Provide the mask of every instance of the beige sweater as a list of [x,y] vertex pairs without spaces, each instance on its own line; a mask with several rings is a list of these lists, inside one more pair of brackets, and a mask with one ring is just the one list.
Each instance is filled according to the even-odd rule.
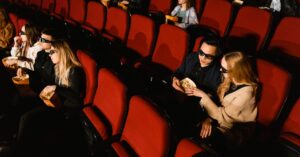
[[229,94],[224,97],[221,101],[222,106],[220,107],[219,107],[211,100],[209,96],[202,97],[201,102],[200,100],[200,105],[204,107],[208,113],[209,116],[214,119],[218,121],[220,127],[218,128],[223,132],[233,127],[233,123],[238,122],[254,122],[256,121],[257,113],[257,107],[255,103],[255,96],[252,95],[253,90],[252,86],[246,86],[242,88],[241,88],[236,91]]

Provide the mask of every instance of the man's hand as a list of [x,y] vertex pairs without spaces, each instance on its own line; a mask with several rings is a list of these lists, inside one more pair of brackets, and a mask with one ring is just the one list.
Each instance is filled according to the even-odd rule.
[[173,78],[172,84],[173,88],[174,88],[178,91],[183,92],[185,91],[181,88],[180,80],[178,78],[174,77]]

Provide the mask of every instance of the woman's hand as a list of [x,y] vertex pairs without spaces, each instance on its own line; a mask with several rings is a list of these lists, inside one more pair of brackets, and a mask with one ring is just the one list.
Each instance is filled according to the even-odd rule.
[[22,68],[18,68],[17,71],[16,75],[17,73],[17,77],[22,77],[25,73],[23,69]]
[[46,106],[55,108],[54,104],[50,102],[49,101],[52,96],[53,96],[52,93],[54,93],[56,88],[56,85],[50,85],[48,86],[47,86],[42,90],[40,94],[40,98],[42,98],[42,99],[46,105]]
[[5,63],[5,66],[12,66],[17,64],[18,60],[16,59],[7,59]]
[[189,96],[203,97],[207,94],[200,89],[196,88],[187,88],[186,90],[185,88],[185,93]]
[[14,39],[14,47],[17,47],[21,45],[22,41],[20,40],[22,40],[20,36],[15,36]]
[[55,91],[56,87],[56,85],[50,85],[46,86],[43,90],[44,93],[45,91],[45,94],[51,93]]
[[125,0],[121,1],[123,2],[119,2],[125,5],[128,5],[129,3],[129,1]]
[[212,127],[212,120],[210,118],[206,118],[202,123],[202,126],[200,132],[200,137],[202,138],[206,138],[210,136],[211,135]]
[[174,88],[179,91],[184,92],[184,91],[181,87],[180,80],[178,78],[174,77],[173,78],[172,84],[173,88]]

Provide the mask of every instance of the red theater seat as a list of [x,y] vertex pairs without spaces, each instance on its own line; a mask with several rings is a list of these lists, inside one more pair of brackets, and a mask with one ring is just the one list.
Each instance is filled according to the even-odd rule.
[[171,11],[172,0],[150,0],[149,11],[150,12],[162,12],[164,14],[169,14]]
[[179,67],[187,53],[188,45],[188,33],[184,30],[176,26],[171,25],[167,24],[162,24],[160,28],[151,62],[147,61],[141,62],[136,62],[135,67],[140,73],[142,78],[143,76],[145,82],[141,84],[147,84],[147,80],[151,80],[155,79],[157,81],[166,83],[170,83],[171,73],[175,71]]
[[70,3],[69,7],[70,6],[69,10],[69,14],[68,19],[67,17],[65,21],[74,26],[81,24],[83,24],[84,20],[85,20],[86,8],[86,1],[84,0],[70,0],[69,5]]
[[209,28],[217,32],[218,32],[221,37],[224,37],[228,27],[232,13],[232,6],[230,2],[226,0],[207,0],[201,17],[199,23],[201,25]]
[[42,12],[49,14],[54,11],[55,5],[55,0],[42,0],[42,5],[41,6]]
[[199,145],[194,142],[190,139],[186,138],[182,139],[181,139],[178,144],[176,150],[175,157],[191,157],[196,155],[202,152],[204,152],[204,149]]
[[10,20],[14,26],[15,28],[16,35],[20,34],[19,33],[18,22],[18,16],[17,15],[13,13],[9,13],[8,15],[9,15]]
[[173,71],[175,71],[179,66],[182,62],[187,52],[188,44],[188,34],[183,30],[177,27],[172,25],[164,24],[165,25],[161,25],[154,52],[152,58],[152,62],[155,63],[160,64]]
[[127,90],[125,85],[119,80],[117,76],[107,69],[103,68],[98,71],[98,85],[92,105],[84,108],[83,111],[85,115],[89,120],[98,133],[102,140],[108,140],[110,137],[115,136],[121,133],[122,126],[123,126],[127,109]]
[[18,18],[17,23],[17,32],[21,32],[20,31],[22,27],[23,26],[28,23],[28,20],[23,18]]
[[41,8],[42,0],[29,0],[29,5],[31,8],[40,10]]
[[226,43],[226,48],[230,50],[240,50],[248,54],[255,55],[262,47],[264,43],[272,23],[272,14],[268,11],[260,9],[256,7],[248,6],[242,6],[239,11],[231,29],[228,37],[226,40],[225,45]]
[[[136,60],[144,58],[150,56],[153,50],[155,38],[155,22],[150,18],[142,15],[136,14],[135,14],[131,16],[131,20],[129,33],[127,41],[127,48],[130,50],[126,51],[129,53],[123,53],[121,49],[120,51],[121,55],[121,60],[120,60],[122,65],[131,62],[129,63],[134,63]],[[142,25],[143,27],[140,26]]]
[[128,31],[129,27],[129,20],[130,16],[129,16],[128,12],[125,11],[119,8],[113,7],[109,7],[107,13],[107,20],[105,26],[105,32],[101,35],[111,41],[119,40],[120,42],[125,43],[126,41]]
[[56,0],[54,12],[50,14],[56,18],[61,20],[68,17],[69,15],[69,0]]
[[272,38],[270,44],[268,48],[269,55],[272,55],[272,53],[279,53],[288,55],[300,59],[300,41],[299,37],[300,31],[299,29],[300,25],[300,18],[298,17],[284,17],[280,22],[278,25]]
[[100,32],[104,29],[106,17],[106,8],[101,3],[93,1],[89,1],[87,5],[87,10],[85,23],[81,27],[89,31],[95,35],[99,32]]
[[84,104],[88,104],[92,103],[94,98],[97,86],[97,64],[95,60],[85,52],[81,50],[77,50],[77,57],[79,60],[85,73],[86,83],[86,89],[85,93]]
[[[162,116],[160,114],[150,102],[138,96],[133,96],[130,100],[129,109],[125,125],[121,137],[120,142],[115,142],[111,144],[118,156],[123,157],[132,156],[128,148],[129,146],[137,156],[150,157],[167,157],[170,143],[170,128],[167,120]],[[127,147],[123,145],[126,143]]]
[[281,138],[290,142],[297,146],[298,150],[300,150],[300,113],[300,99],[299,97],[297,101],[294,105],[292,109],[284,123],[283,128],[282,126],[281,133],[280,138]]
[[262,90],[260,98],[258,104],[257,102],[258,108],[258,117],[257,121],[262,128],[259,132],[261,140],[264,140],[273,135],[278,133],[278,130],[275,129],[271,130],[267,130],[272,128],[271,127],[276,125],[276,121],[280,113],[280,110],[284,107],[286,99],[288,95],[290,90],[290,86],[291,76],[288,72],[281,68],[267,61],[261,59],[257,59],[257,63],[258,75],[260,81],[262,85]]

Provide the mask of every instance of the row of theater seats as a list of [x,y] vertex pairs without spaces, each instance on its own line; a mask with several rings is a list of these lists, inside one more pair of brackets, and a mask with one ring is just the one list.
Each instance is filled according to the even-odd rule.
[[[96,64],[94,60],[84,52],[80,51],[77,51],[77,55],[80,61],[89,64],[82,64],[87,76],[87,93],[85,99],[85,103],[91,103],[83,109],[83,112],[88,121],[85,121],[85,127],[93,127],[98,134],[98,142],[112,141],[111,139],[119,135],[120,135],[120,138],[116,138],[110,143],[110,147],[119,156],[131,156],[130,152],[140,156],[170,156],[171,140],[171,127],[167,118],[155,107],[157,107],[153,102],[146,98],[139,96],[130,96],[126,85],[111,71],[102,67],[98,73],[98,80],[96,83]],[[182,139],[178,145],[175,156],[178,157],[196,154],[203,151],[201,147],[188,139]],[[110,149],[104,147],[94,148],[97,149]],[[128,151],[128,144],[130,148]],[[97,89],[95,88],[97,83]]]
[[[199,18],[200,26],[207,27],[219,33],[224,39],[224,48],[230,50],[239,49],[249,53],[251,55],[255,55],[271,57],[275,57],[275,60],[280,60],[283,55],[286,60],[292,59],[295,64],[293,66],[300,66],[296,63],[299,59],[298,47],[300,40],[296,37],[299,33],[297,28],[300,25],[299,18],[293,17],[285,17],[280,20],[279,24],[275,26],[272,14],[270,12],[253,7],[245,6],[240,8],[235,16],[233,7],[227,0],[207,0],[203,8],[203,12]],[[100,35],[111,40],[117,39],[127,46],[133,44],[138,45],[140,44],[135,42],[143,38],[135,39],[136,36],[130,36],[132,31],[138,32],[143,30],[136,28],[132,28],[136,22],[148,28],[150,32],[146,34],[142,32],[145,37],[144,41],[148,39],[151,42],[143,43],[139,47],[141,50],[143,45],[147,45],[149,47],[143,49],[151,49],[147,52],[142,52],[142,56],[148,55],[148,56],[152,55],[152,51],[158,31],[153,24],[149,20],[139,19],[135,21],[124,11],[114,8],[106,8],[98,2],[94,1],[89,1],[86,5],[86,0],[81,0],[79,1],[70,1],[69,3],[66,1],[60,1],[50,4],[56,4],[55,10],[46,14],[48,14],[73,25],[77,24],[82,29],[92,33],[94,35]],[[263,50],[266,52],[255,53]],[[49,2],[45,1],[45,3],[49,5]],[[81,39],[78,43],[82,43]],[[176,37],[176,34],[172,34]]]
[[[152,156],[159,151],[163,154],[169,151],[175,151],[170,149],[170,139],[169,130],[164,132],[158,128],[160,123],[153,119],[149,120],[148,115],[146,116],[147,111],[140,111],[140,115],[136,113],[140,118],[133,118],[137,121],[132,128],[127,128],[125,123],[125,127],[123,127],[126,115],[130,116],[130,107],[132,99],[129,104],[129,113],[126,112],[128,108],[127,103],[128,92],[126,86],[114,75],[107,70],[101,69],[98,74],[98,82],[96,82],[97,78],[97,66],[95,61],[85,52],[78,50],[77,55],[79,59],[82,63],[90,63],[88,64],[83,64],[87,79],[87,84],[85,103],[90,105],[83,110],[85,116],[88,120],[86,127],[93,126],[101,140],[107,140],[120,134],[122,134],[120,139],[126,141],[135,152],[141,156]],[[300,133],[296,124],[300,123],[298,114],[299,100],[290,113],[283,126],[278,126],[278,118],[280,114],[286,107],[286,101],[290,88],[291,75],[283,69],[265,60],[257,59],[257,65],[258,73],[262,86],[261,96],[258,105],[259,109],[258,124],[260,125],[254,140],[255,144],[269,142],[280,137],[293,143],[299,147],[299,138]],[[197,148],[190,147],[186,140],[191,141],[187,139],[183,139],[177,146],[188,145],[186,148],[178,148],[176,152],[187,153],[195,149],[198,153],[204,150],[197,144]],[[125,152],[120,144],[112,144],[116,151],[121,154]],[[165,123],[163,127],[168,127]],[[157,134],[156,131],[162,131]],[[159,146],[159,149],[155,147],[153,146]],[[176,143],[172,145],[177,145],[177,141]],[[142,118],[145,116],[148,118]],[[159,103],[157,107],[159,108]]]
[[[155,65],[160,65],[166,68],[170,72],[174,71],[180,64],[187,51],[188,43],[189,45],[187,32],[177,27],[165,24],[161,25],[157,31],[153,19],[140,15],[132,15],[129,22],[129,17],[128,13],[116,8],[111,7],[103,12],[107,12],[103,24],[104,30],[102,35],[110,39],[122,39],[127,48],[134,50],[133,53],[123,57],[120,60],[122,64],[128,62],[127,57],[131,58],[135,53],[139,54],[139,63],[134,62],[134,67],[137,69],[144,66],[142,58],[149,56],[153,64],[146,64],[149,68],[152,74],[160,75],[159,79],[167,79],[161,75],[166,75],[167,71],[160,72]],[[257,136],[258,140],[269,140],[273,137],[278,137],[280,125],[278,121],[282,118],[281,114],[287,114],[292,105],[294,105],[294,101],[288,101],[293,93],[295,97],[299,97],[297,85],[295,90],[290,90],[295,86],[294,81],[299,83],[297,69],[298,62],[294,63],[294,73],[291,75],[285,70],[265,60],[257,59],[258,74],[263,86],[261,97],[259,103],[259,116],[258,121],[262,127]],[[298,52],[297,27],[299,19],[291,17],[284,17],[277,27],[275,32],[272,38],[268,49],[278,49],[282,52],[288,52],[288,54],[293,56]],[[93,61],[83,60],[82,62],[87,75],[87,86],[85,104],[94,103],[93,101],[100,96],[93,96],[97,86],[97,70],[96,66],[89,65],[88,63],[97,63],[97,61]],[[93,107],[83,110],[95,128],[102,138],[103,133],[108,137],[107,132],[102,130],[106,123],[97,122],[100,118],[93,114],[92,109],[101,110],[95,105],[90,105]],[[113,115],[108,116],[103,113],[108,121],[117,120],[119,121],[109,122],[114,126],[120,123],[120,119],[116,118],[118,113],[113,110]],[[103,99],[96,101],[109,101],[109,98],[115,98],[107,94]],[[243,32],[246,32],[249,28],[245,28],[241,26],[237,27]],[[89,3],[102,7],[99,3],[90,1]],[[208,5],[210,1],[208,0],[205,7],[202,17],[203,18],[205,10]],[[299,132],[293,130],[293,134],[299,135]],[[228,2],[216,0],[215,2],[222,3]],[[242,7],[251,10],[255,9],[251,7]],[[256,26],[255,22],[251,28]],[[248,22],[241,22],[246,25]],[[116,126],[116,129],[123,127]],[[211,17],[214,13],[209,13]],[[122,49],[118,52],[122,53]],[[243,11],[241,7],[240,12]],[[250,21],[248,18],[244,19]],[[198,43],[201,39],[199,37]],[[295,56],[296,59],[300,57]],[[209,23],[209,21],[204,23]],[[90,53],[94,54],[95,52]]]
[[[291,56],[299,58],[300,54],[292,50],[299,42],[296,36],[298,30],[292,28],[297,28],[299,24],[299,18],[293,17],[286,17],[281,20],[278,26],[271,12],[254,7],[244,6],[238,9],[226,0],[206,0],[205,2],[199,1],[196,2],[196,8],[199,8],[199,26],[207,27],[217,32],[222,37],[226,38],[225,45],[228,49],[241,49],[248,52],[253,55],[256,55],[256,52],[260,52],[266,48],[270,50],[270,46],[268,48],[268,43],[272,36],[275,28],[275,39],[279,36],[285,41],[292,44],[283,46],[288,47],[292,47],[283,52]],[[123,42],[126,43],[127,33],[128,28],[130,25],[130,21],[128,17],[124,15],[116,19],[114,18],[114,14],[109,11],[98,2],[97,1],[75,0],[70,1],[66,0],[54,1],[56,0],[39,0],[35,1],[23,0],[21,2],[17,1],[9,2],[13,4],[25,4],[25,6],[35,6],[34,8],[57,18],[73,25],[79,25],[83,28],[95,33],[99,33],[106,32],[118,38]],[[152,0],[150,3],[150,12],[154,8],[168,15],[172,9],[172,1],[164,1],[164,3]],[[277,33],[277,31],[282,31],[282,29],[292,31],[290,32],[284,32],[284,34],[289,34],[293,37],[288,38]],[[118,22],[110,21],[112,19]],[[114,26],[115,23],[118,26]],[[113,26],[114,30],[111,30]],[[271,45],[272,47],[277,45]]]
[[[51,11],[45,14],[51,17],[57,17],[61,23],[72,23],[71,20],[78,24],[77,27],[84,35],[80,34],[73,35],[75,46],[83,44],[82,48],[93,49],[93,55],[97,58],[97,62],[103,63],[107,60],[105,54],[110,54],[117,53],[117,60],[123,64],[127,62],[129,57],[137,60],[152,59],[152,62],[160,64],[174,71],[178,66],[187,52],[187,47],[194,44],[189,41],[189,35],[184,31],[171,26],[163,25],[157,29],[155,20],[146,16],[135,14],[130,16],[128,13],[118,8],[106,8],[98,2],[81,0],[82,4],[76,1],[71,1],[68,3],[64,1],[59,1],[50,4],[55,4],[56,11]],[[299,46],[298,29],[300,22],[299,18],[293,17],[285,17],[275,26],[272,14],[270,12],[253,7],[245,6],[239,9],[235,16],[233,6],[227,0],[207,0],[203,8],[203,11],[200,17],[200,26],[210,28],[217,31],[224,39],[224,49],[229,50],[240,49],[252,56],[262,57],[280,64],[288,70],[293,76],[294,80],[300,79],[298,71],[299,67]],[[110,51],[116,47],[120,47],[115,45],[124,45],[121,49]],[[300,84],[296,81],[295,90],[299,89]],[[65,8],[69,8],[68,14],[64,16]],[[105,42],[94,37],[96,36],[101,37]],[[254,53],[264,49],[264,52]],[[104,64],[112,64],[109,59],[109,62]],[[45,21],[49,21],[47,17]],[[120,43],[114,45],[112,43]],[[195,48],[197,50],[197,42]],[[196,42],[200,41],[201,37]]]

